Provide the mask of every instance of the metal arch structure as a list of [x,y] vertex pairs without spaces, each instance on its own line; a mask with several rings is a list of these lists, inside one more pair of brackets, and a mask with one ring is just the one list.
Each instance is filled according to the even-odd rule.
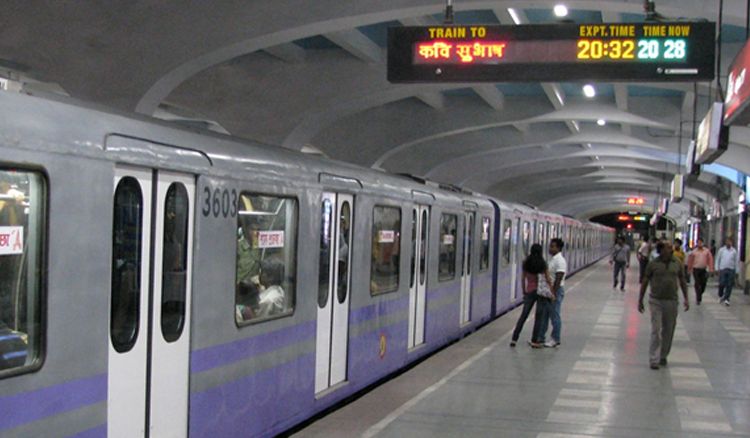
[[[632,189],[669,179],[670,173],[678,173],[678,155],[685,152],[693,118],[700,118],[716,90],[711,84],[595,84],[604,91],[592,101],[581,96],[578,84],[545,83],[525,85],[491,84],[392,85],[385,80],[384,49],[375,35],[388,24],[427,25],[440,23],[444,5],[423,0],[349,1],[322,0],[313,7],[299,0],[259,0],[249,3],[207,3],[171,4],[160,2],[124,3],[105,6],[52,3],[31,0],[4,11],[0,19],[0,76],[6,64],[29,67],[13,75],[28,75],[28,89],[38,93],[55,88],[34,86],[30,80],[53,82],[72,96],[150,115],[166,104],[201,114],[233,134],[297,150],[318,150],[332,158],[395,172],[405,172],[491,194],[512,193],[511,199],[548,205],[544,184],[593,185],[587,196],[593,200],[615,188]],[[551,9],[555,2],[543,0],[502,1],[478,0],[455,4],[456,17],[467,14],[511,25],[510,7],[522,22],[539,22],[540,11]],[[576,0],[566,3],[572,14],[610,22],[634,20],[643,15],[641,2]],[[717,4],[696,0],[659,0],[658,11],[665,16],[715,20]],[[750,128],[733,128],[730,149],[718,162],[750,175]],[[737,27],[745,25],[745,7],[737,2],[725,2],[723,23]],[[741,41],[724,41],[720,71],[724,71],[745,38]],[[705,201],[713,195],[703,182],[694,195]],[[522,187],[524,173],[537,172],[536,182]],[[594,125],[599,118],[608,120],[606,129]]]

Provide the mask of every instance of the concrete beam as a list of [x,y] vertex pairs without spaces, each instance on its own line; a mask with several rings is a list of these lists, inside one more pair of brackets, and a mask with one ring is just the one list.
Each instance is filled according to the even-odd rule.
[[417,94],[415,97],[434,109],[441,110],[445,108],[445,99],[442,93],[438,91],[433,92],[425,92]]
[[266,48],[264,51],[273,56],[283,61],[290,63],[299,63],[304,61],[305,57],[305,50],[293,43],[286,43]]
[[[626,84],[619,83],[614,85],[616,106],[619,110],[627,112],[628,110],[628,89]],[[631,126],[625,123],[621,124],[623,133],[629,136],[632,134]]]
[[501,91],[493,84],[485,84],[472,87],[475,93],[481,97],[490,107],[497,111],[500,111],[504,109],[505,97]]
[[384,58],[382,49],[366,36],[357,30],[353,29],[343,30],[325,34],[324,36],[354,56],[370,64],[378,64],[383,62]]

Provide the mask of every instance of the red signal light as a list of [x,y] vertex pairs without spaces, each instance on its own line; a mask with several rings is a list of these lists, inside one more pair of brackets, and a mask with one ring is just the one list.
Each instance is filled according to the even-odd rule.
[[626,215],[620,215],[617,217],[618,221],[628,221],[630,220],[630,216]]
[[626,228],[630,230],[631,228],[632,230],[633,226],[632,224],[628,224],[627,223]]

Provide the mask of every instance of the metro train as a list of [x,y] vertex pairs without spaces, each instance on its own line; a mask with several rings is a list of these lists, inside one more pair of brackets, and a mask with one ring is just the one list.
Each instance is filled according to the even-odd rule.
[[131,115],[66,100],[0,92],[0,413],[0,436],[159,437],[268,436],[281,433],[470,332],[521,303],[520,264],[532,243],[562,237],[571,273],[605,256],[613,241],[612,229],[454,188]]

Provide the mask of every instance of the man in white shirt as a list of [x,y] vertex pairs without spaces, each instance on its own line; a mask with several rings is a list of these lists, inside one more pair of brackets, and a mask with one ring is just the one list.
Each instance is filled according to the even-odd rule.
[[564,296],[564,281],[567,271],[567,263],[562,254],[564,243],[561,238],[554,238],[550,240],[549,253],[552,257],[549,261],[548,266],[548,270],[554,281],[552,288],[556,298],[553,304],[553,309],[548,320],[542,321],[540,331],[542,342],[546,333],[548,325],[548,321],[551,321],[552,327],[551,340],[544,342],[544,346],[553,348],[560,345],[561,337],[561,306]]
[[639,247],[637,252],[637,256],[639,263],[640,270],[639,271],[639,283],[642,283],[645,272],[646,267],[648,264],[651,250],[651,246],[648,239],[644,239]]
[[738,268],[738,254],[735,248],[732,247],[732,238],[727,238],[723,247],[719,249],[716,259],[716,268],[719,273],[719,288],[718,292],[719,298],[719,302],[729,306],[732,289],[734,285],[736,272]]

